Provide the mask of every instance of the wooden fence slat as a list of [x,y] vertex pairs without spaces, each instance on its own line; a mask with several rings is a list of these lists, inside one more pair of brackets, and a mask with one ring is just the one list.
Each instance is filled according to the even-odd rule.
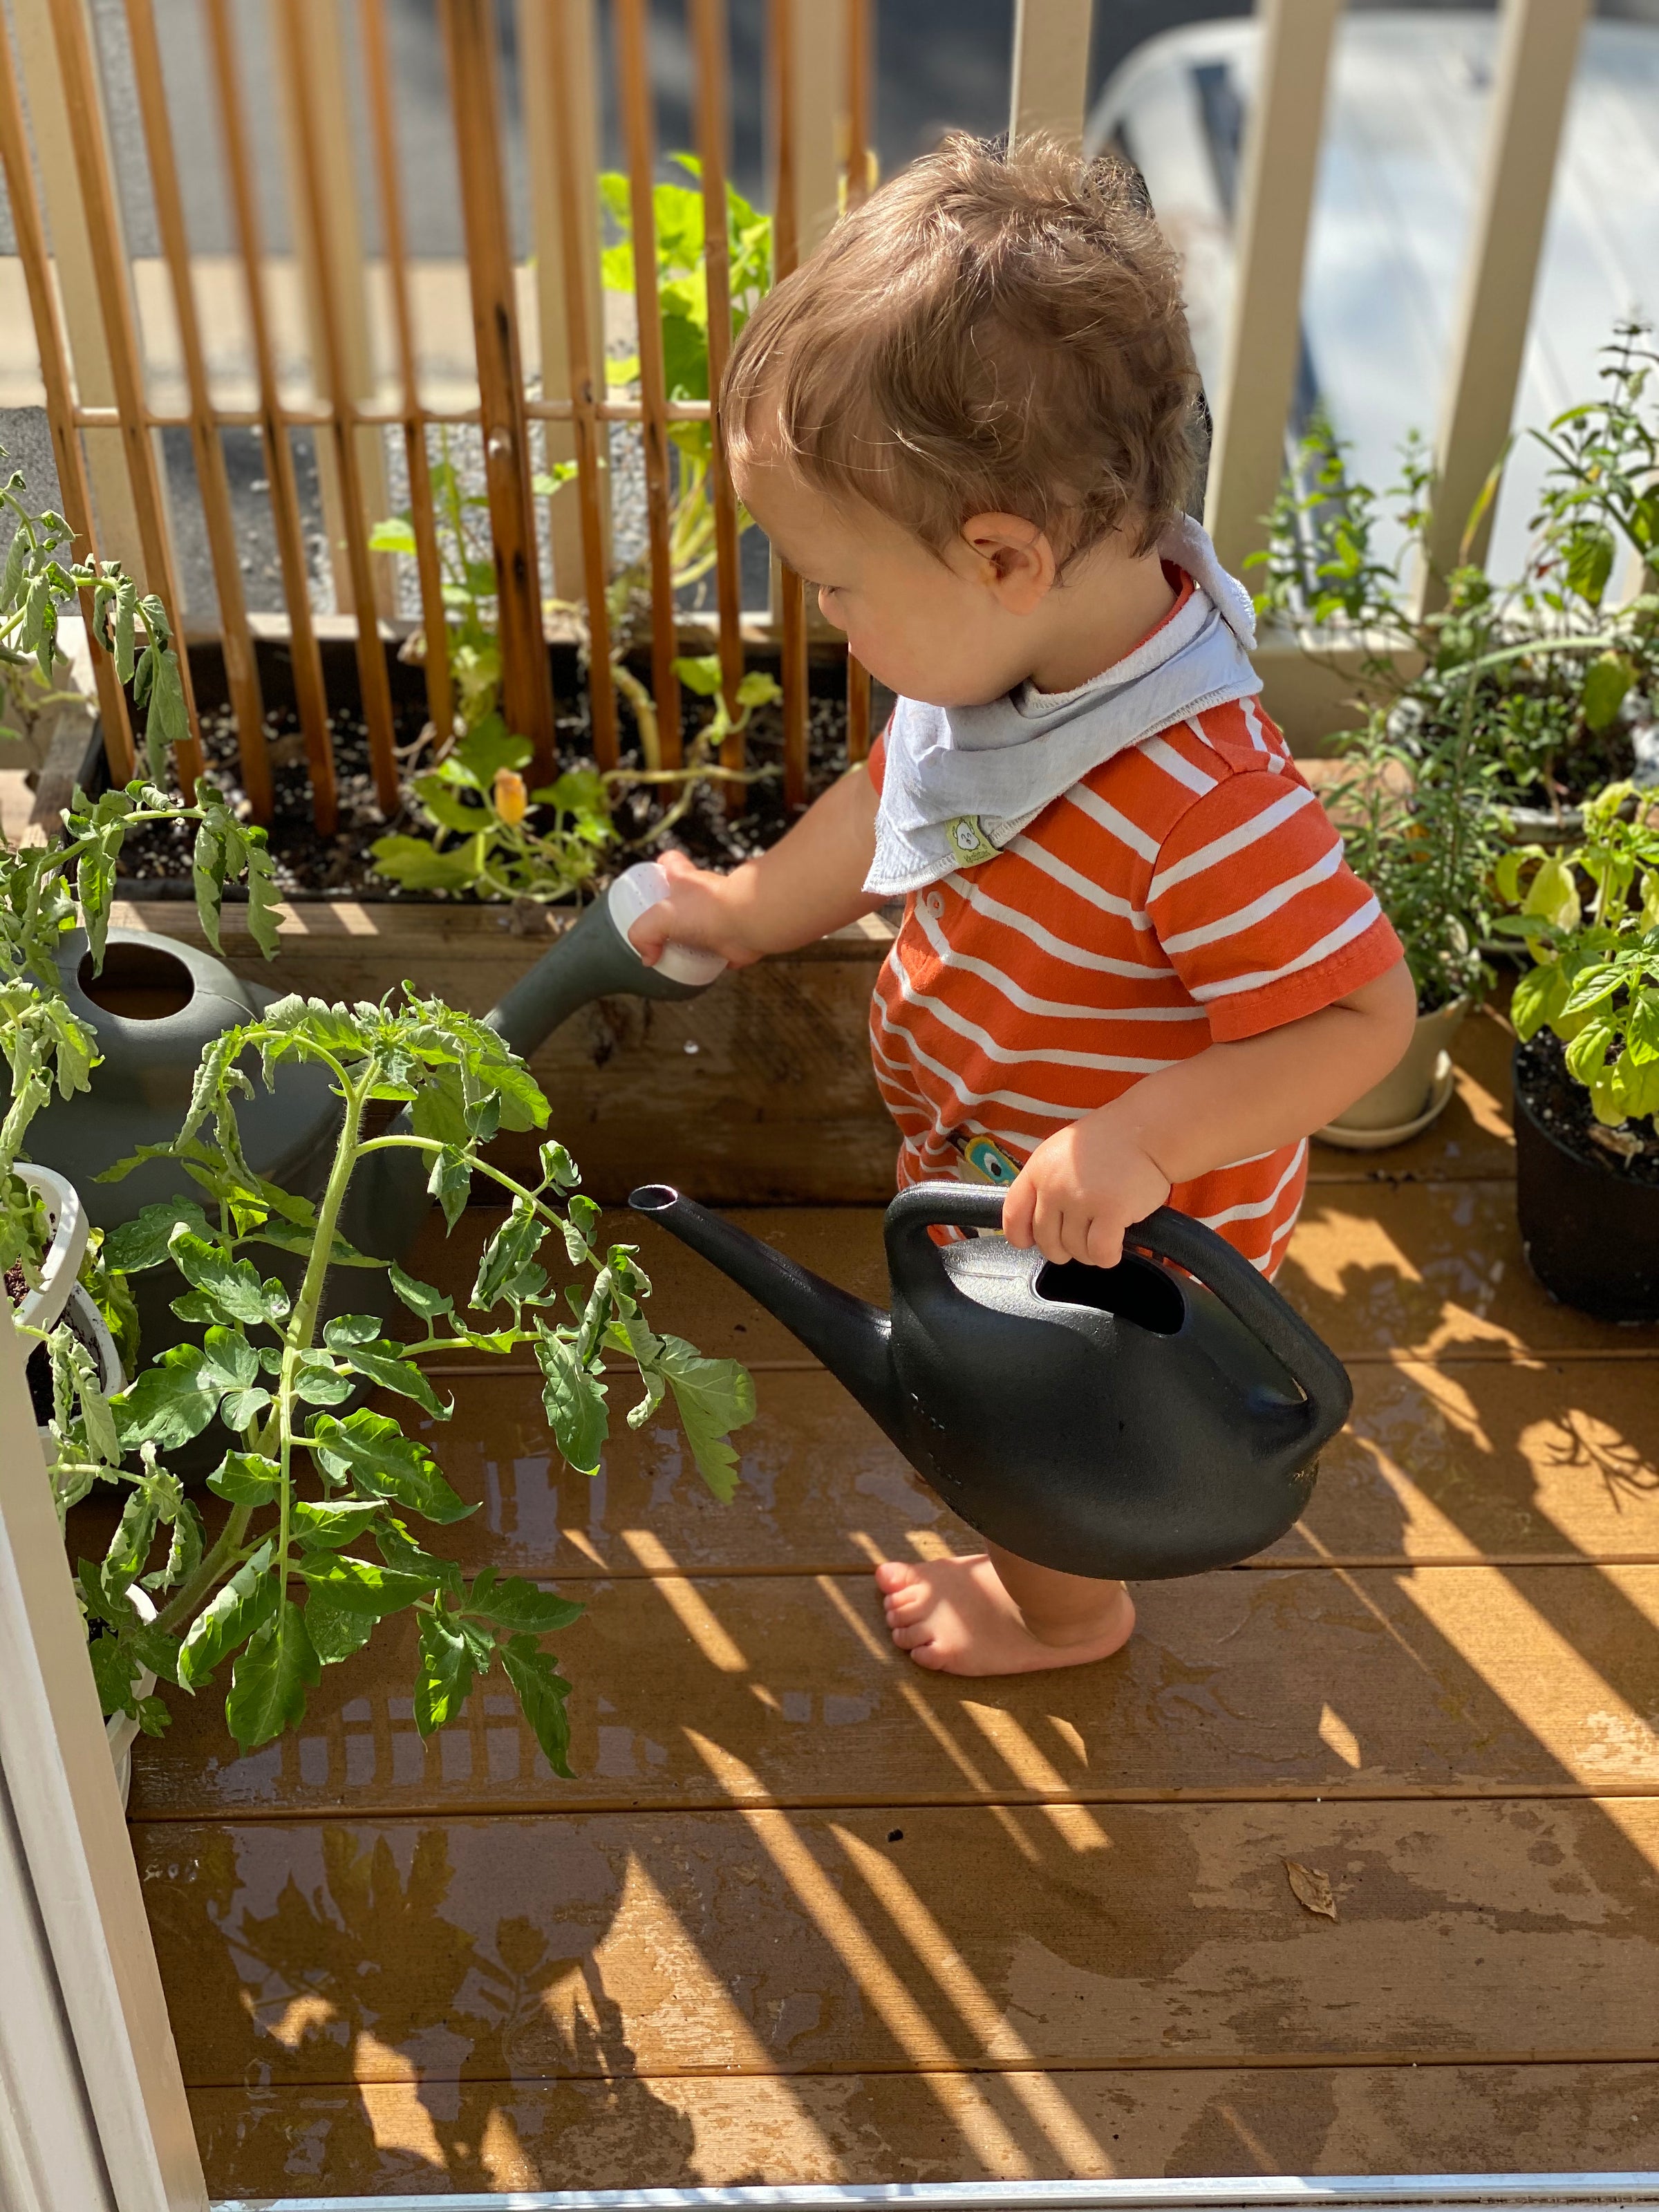
[[[696,144],[701,164],[708,325],[709,387],[713,411],[708,489],[714,524],[716,603],[722,693],[729,716],[738,713],[737,693],[744,673],[739,535],[736,499],[718,412],[718,399],[731,350],[732,310],[726,178],[729,125],[726,79],[729,58],[726,0],[692,0],[691,21],[696,72]],[[746,745],[743,732],[729,734],[722,747],[722,767],[739,774],[746,764]],[[745,787],[736,781],[726,786],[727,812],[741,811],[746,801]]]
[[[769,0],[768,17],[775,171],[773,235],[774,283],[781,283],[798,265],[799,236],[795,132],[795,0]],[[805,805],[807,789],[808,719],[807,646],[802,579],[775,556],[775,598],[781,635],[785,804],[792,809]]]
[[290,650],[297,713],[307,754],[315,825],[322,836],[331,836],[338,827],[337,783],[321,661],[312,617],[302,520],[289,428],[283,412],[264,289],[261,235],[245,110],[228,0],[203,0],[222,137],[222,149],[245,281],[260,404],[259,423],[269,482],[274,529],[291,633]]
[[[136,509],[120,435],[113,381],[93,270],[90,240],[74,161],[60,158],[40,163],[37,183],[45,236],[48,237],[66,358],[79,399],[109,409],[108,426],[88,429],[81,443],[102,558],[137,576],[144,566]],[[60,0],[12,0],[17,68],[32,139],[36,146],[62,148],[68,144],[68,120],[52,15]]]
[[[1510,433],[1555,174],[1558,150],[1589,0],[1507,0],[1478,202],[1437,450],[1437,480],[1426,568],[1418,584],[1425,609],[1437,601],[1435,574],[1456,565],[1473,509],[1492,469],[1499,464]],[[1484,562],[1497,499],[1493,495],[1472,535],[1468,557]]]
[[1080,145],[1085,118],[1092,14],[1091,0],[1017,0],[1014,31],[1010,130],[1012,141],[1042,131],[1074,148]]
[[312,71],[307,66],[304,20],[299,13],[283,10],[278,15],[289,47],[300,157],[301,197],[320,280],[316,292],[324,373],[331,409],[331,441],[341,493],[342,522],[352,589],[357,665],[370,758],[379,805],[388,817],[398,811],[399,785],[389,678],[378,621],[374,577],[368,544],[369,529],[346,334],[336,283],[331,280],[329,236],[331,210]]
[[255,821],[269,824],[273,811],[272,775],[264,726],[264,702],[246,611],[225,454],[214,412],[191,268],[191,256],[152,0],[126,0],[125,11],[136,91],[146,145],[158,234],[169,270],[189,400],[192,449],[218,604],[221,641],[229,699],[235,722],[241,783]]
[[364,0],[362,15],[371,126],[380,195],[384,248],[392,307],[405,421],[404,426],[410,511],[422,606],[428,710],[441,748],[453,735],[453,699],[441,563],[436,535],[427,431],[421,409],[417,362],[408,276],[408,253],[392,100],[392,70],[383,0]]
[[597,218],[591,219],[579,168],[583,135],[579,127],[575,62],[581,46],[564,35],[570,8],[584,8],[587,0],[556,0],[544,58],[549,68],[567,351],[582,562],[588,623],[590,720],[595,759],[601,770],[615,769],[619,761],[618,718],[611,664],[611,641],[607,598],[606,474],[601,467],[604,441],[597,413],[602,375],[603,331],[592,319],[594,299],[588,283],[588,264],[597,250]]
[[653,679],[662,767],[678,768],[682,760],[679,683],[673,665],[678,654],[675,599],[671,549],[671,466],[668,451],[665,378],[657,279],[653,203],[654,135],[647,52],[645,0],[617,0],[616,16],[619,101],[628,156],[634,259],[653,628]]
[[[353,150],[358,132],[349,98],[343,0],[266,0],[277,89],[284,174],[312,357],[320,362],[329,350],[324,300],[328,297],[348,397],[358,406],[375,397],[377,375],[365,273],[362,212]],[[317,441],[318,479],[337,608],[343,614],[358,611],[348,520],[349,504],[337,465],[336,441],[331,438]],[[352,434],[363,510],[373,523],[390,513],[385,448],[380,430],[359,423]],[[391,556],[370,556],[375,611],[388,617],[395,612],[395,584]],[[307,210],[313,192],[329,210],[326,230],[319,238]],[[309,104],[311,158],[307,160],[301,100]]]
[[791,34],[791,107],[792,164],[795,189],[796,250],[799,259],[809,258],[826,237],[840,213],[843,175],[842,137],[846,111],[845,76],[848,52],[847,17],[851,0],[793,0]]
[[84,0],[64,0],[52,17],[63,78],[70,143],[86,213],[95,279],[121,421],[122,437],[138,521],[147,588],[161,599],[175,641],[189,724],[189,736],[174,746],[176,772],[186,799],[191,800],[202,766],[199,732],[187,653],[184,648],[180,604],[155,447],[143,419],[146,396],[136,319],[129,283],[129,258],[121,228],[103,133],[102,112]]
[[[529,179],[543,399],[571,399],[571,340],[567,309],[568,280],[565,263],[565,153],[560,134],[568,136],[587,349],[603,363],[605,319],[600,265],[596,0],[517,0],[520,95]],[[546,507],[556,592],[565,601],[579,601],[586,591],[580,477],[554,491]],[[578,436],[574,428],[550,424],[544,434],[549,465],[578,462]],[[596,483],[609,565],[610,474],[603,464]],[[572,89],[562,110],[557,105],[555,76],[561,70]],[[605,463],[605,441],[594,446]]]
[[1261,0],[1258,74],[1247,128],[1234,262],[1233,299],[1221,389],[1212,396],[1216,425],[1206,495],[1206,522],[1224,566],[1237,574],[1267,541],[1267,517],[1284,473],[1285,432],[1299,356],[1304,256],[1319,160],[1331,47],[1342,0]]
[[[76,556],[96,561],[98,552],[84,459],[73,416],[75,408],[65,343],[46,246],[8,28],[0,19],[0,154],[14,231],[33,318],[64,515],[74,534]],[[135,747],[127,702],[109,654],[94,645],[89,649],[101,717],[106,756],[113,781],[125,786],[136,774]],[[83,618],[90,629],[93,617],[92,593],[80,594]]]
[[513,263],[501,162],[501,122],[493,0],[440,0],[449,72],[479,380],[485,474],[496,572],[498,635],[502,659],[502,702],[508,726],[532,743],[536,776],[550,780],[556,763],[552,684],[541,620],[540,585]]

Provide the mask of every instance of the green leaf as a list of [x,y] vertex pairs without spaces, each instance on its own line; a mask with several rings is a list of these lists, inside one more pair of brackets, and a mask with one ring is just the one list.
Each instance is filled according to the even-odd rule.
[[376,522],[370,533],[368,542],[370,550],[416,556],[418,547],[412,523],[406,516],[401,515]]
[[106,1716],[134,1711],[132,1691],[139,1664],[125,1641],[110,1635],[95,1638],[88,1646],[101,1710]]
[[721,669],[719,654],[678,657],[673,663],[675,671],[684,686],[698,696],[709,696],[719,691],[721,680]]
[[363,1647],[372,1637],[377,1622],[372,1614],[345,1610],[313,1589],[307,1592],[305,1616],[313,1650],[323,1665],[341,1663]]
[[388,1271],[392,1288],[404,1304],[429,1324],[441,1316],[453,1314],[453,1303],[451,1296],[409,1275],[393,1261]]
[[595,1473],[609,1432],[605,1384],[579,1362],[569,1342],[542,1329],[537,1334],[535,1351],[544,1377],[543,1402],[559,1449],[574,1469],[589,1474]]
[[537,1636],[562,1629],[580,1617],[586,1609],[581,1603],[561,1598],[520,1577],[497,1577],[493,1570],[486,1570],[477,1577],[466,1596],[466,1610],[484,1616],[503,1629]]
[[383,1502],[378,1499],[321,1503],[295,1498],[290,1509],[290,1528],[297,1541],[307,1549],[337,1550],[363,1534],[385,1510]]
[[453,1409],[453,1401],[441,1401],[418,1365],[397,1355],[398,1348],[384,1340],[374,1346],[352,1346],[343,1348],[340,1354],[356,1372],[363,1376],[380,1387],[415,1401],[436,1419],[447,1419]]
[[[458,742],[441,766],[451,779],[485,794],[489,792],[497,772],[503,768],[520,771],[530,763],[534,749],[529,739],[509,732],[501,714],[487,714]],[[493,569],[489,574],[487,590],[493,592],[495,580]]]
[[130,1388],[110,1402],[124,1449],[131,1449],[149,1441],[164,1451],[176,1449],[202,1431],[214,1418],[221,1393],[219,1386],[205,1370],[204,1355],[198,1346],[181,1344],[161,1353]]
[[563,1778],[574,1778],[568,1762],[569,1729],[567,1704],[572,1685],[561,1674],[552,1656],[539,1650],[532,1637],[515,1636],[499,1646],[499,1656],[526,1718],[553,1771]]
[[738,687],[737,702],[740,709],[769,704],[781,700],[783,695],[776,681],[766,672],[756,670],[744,674]]
[[207,1295],[228,1318],[249,1325],[277,1325],[291,1309],[289,1292],[275,1277],[262,1280],[251,1261],[229,1259],[221,1248],[180,1225],[169,1236],[168,1251],[187,1281]]
[[737,1360],[704,1358],[690,1344],[672,1335],[664,1335],[657,1369],[667,1380],[697,1467],[710,1491],[722,1501],[730,1500],[738,1482],[737,1455],[726,1439],[731,1431],[752,1420],[757,1409],[753,1379]]
[[271,1571],[273,1545],[266,1540],[217,1591],[186,1632],[179,1654],[179,1679],[182,1686],[193,1692],[206,1684],[221,1660],[275,1614],[280,1594],[277,1578]]
[[204,1340],[204,1374],[224,1389],[246,1389],[256,1382],[260,1370],[255,1348],[240,1334],[221,1326],[208,1329]]
[[1606,1023],[1593,1023],[1583,1029],[1567,1045],[1565,1058],[1568,1073],[1580,1084],[1590,1085],[1601,1071],[1616,1036],[1614,1030]]
[[466,1207],[471,1194],[471,1168],[465,1154],[453,1148],[448,1148],[434,1157],[428,1185],[428,1193],[438,1200],[449,1229],[453,1230]]
[[198,1237],[205,1237],[208,1225],[204,1213],[196,1201],[179,1197],[147,1204],[136,1217],[109,1231],[104,1251],[109,1266],[128,1273],[143,1271],[161,1264],[169,1257],[169,1240],[175,1229],[183,1226]]
[[538,1154],[544,1185],[551,1184],[561,1192],[573,1191],[580,1184],[581,1178],[580,1169],[565,1146],[556,1141],[546,1140],[540,1146]]
[[418,1732],[423,1738],[455,1720],[463,1708],[475,1677],[475,1668],[468,1641],[457,1626],[439,1612],[422,1615],[419,1635],[421,1669],[415,1692],[415,1717]]
[[375,873],[417,890],[463,890],[474,884],[486,863],[486,839],[482,833],[459,847],[440,853],[425,839],[406,836],[388,836],[377,840],[369,849]]
[[296,1724],[304,1716],[307,1690],[320,1679],[320,1662],[313,1646],[303,1613],[293,1601],[284,1598],[275,1618],[259,1629],[237,1656],[233,1673],[233,1686],[226,1705],[226,1719],[233,1736],[244,1751],[253,1749]]
[[1524,1042],[1529,1039],[1549,1020],[1565,1001],[1567,988],[1566,980],[1557,963],[1534,967],[1521,976],[1515,986],[1510,1011],[1518,1039]]
[[534,1261],[547,1231],[541,1218],[520,1200],[516,1200],[504,1224],[485,1243],[469,1303],[476,1310],[486,1313],[502,1298],[514,1297],[524,1271]]
[[403,1504],[438,1524],[453,1523],[477,1509],[464,1504],[444,1479],[426,1447],[404,1437],[395,1420],[361,1407],[341,1421],[327,1416],[319,1419],[310,1438],[320,1462],[330,1474],[353,1480],[360,1490]]
[[355,1387],[349,1376],[337,1371],[331,1358],[325,1352],[313,1348],[298,1355],[293,1370],[294,1396],[301,1402],[317,1405],[341,1404],[351,1397]]
[[1568,541],[1565,566],[1565,580],[1569,588],[1593,608],[1599,606],[1611,574],[1615,549],[1612,532],[1602,524],[1585,520],[1574,529]]
[[580,1266],[592,1250],[593,1235],[601,1216],[601,1209],[593,1200],[582,1194],[574,1194],[568,1199],[563,1228],[568,1255],[573,1266]]
[[248,895],[245,919],[246,930],[267,960],[276,957],[279,943],[278,908],[281,896],[276,876],[275,864],[268,849],[264,830],[251,826],[246,832],[246,878]]
[[227,1426],[244,1433],[273,1402],[270,1393],[263,1388],[236,1389],[228,1393],[221,1402],[220,1417]]
[[1638,672],[1635,663],[1627,656],[1609,650],[1593,661],[1585,675],[1583,693],[1583,707],[1586,723],[1590,730],[1599,732],[1609,727],[1618,715],[1625,698],[1637,679]]
[[437,1580],[429,1575],[404,1569],[394,1569],[349,1554],[322,1551],[305,1555],[298,1563],[298,1571],[309,1587],[343,1610],[368,1613],[377,1620],[411,1605],[439,1587]]
[[206,1479],[209,1489],[233,1504],[258,1506],[276,1503],[280,1497],[282,1487],[281,1468],[278,1462],[256,1454],[234,1451],[228,1454],[217,1469]]

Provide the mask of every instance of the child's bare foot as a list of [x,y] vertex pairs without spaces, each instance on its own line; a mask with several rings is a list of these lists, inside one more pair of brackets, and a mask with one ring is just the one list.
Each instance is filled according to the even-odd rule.
[[[1086,1607],[1075,1602],[1082,1578],[1055,1576],[1073,1600],[1055,1620],[1043,1619],[1040,1635],[1006,1587],[990,1556],[980,1554],[912,1565],[890,1561],[875,1569],[875,1582],[884,1595],[885,1617],[896,1645],[923,1668],[961,1675],[990,1676],[1049,1669],[1096,1662],[1114,1654],[1127,1642],[1135,1625],[1134,1606],[1121,1582],[1092,1583]],[[1047,1571],[1019,1562],[1021,1582]]]

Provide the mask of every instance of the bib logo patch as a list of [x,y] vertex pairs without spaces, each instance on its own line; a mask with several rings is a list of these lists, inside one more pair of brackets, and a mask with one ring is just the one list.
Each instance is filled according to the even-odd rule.
[[960,864],[971,866],[997,857],[1000,850],[982,832],[978,817],[965,816],[954,818],[946,824],[946,832],[954,854]]

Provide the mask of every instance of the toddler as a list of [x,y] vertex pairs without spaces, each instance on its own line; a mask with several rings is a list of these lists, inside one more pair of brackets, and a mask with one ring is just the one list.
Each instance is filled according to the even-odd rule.
[[[738,491],[782,559],[814,580],[822,611],[898,702],[882,740],[764,856],[721,877],[667,854],[672,890],[632,932],[647,962],[673,939],[740,964],[799,946],[900,897],[904,916],[874,994],[871,1034],[878,1082],[900,1130],[899,1182],[955,1176],[1004,1185],[1005,1235],[1051,1260],[1115,1265],[1128,1227],[1166,1202],[1206,1222],[1270,1276],[1281,1259],[1304,1194],[1308,1138],[1396,1064],[1416,1011],[1399,943],[1257,699],[1251,602],[1185,511],[1200,464],[1202,415],[1176,264],[1129,170],[1039,142],[1003,149],[958,136],[884,185],[757,308],[736,343],[719,404]],[[1001,1674],[1096,1661],[1119,1649],[1134,1625],[1126,1587],[1045,1569],[993,1547],[984,1554],[876,1570],[894,1643],[923,1667],[964,1675]]]

